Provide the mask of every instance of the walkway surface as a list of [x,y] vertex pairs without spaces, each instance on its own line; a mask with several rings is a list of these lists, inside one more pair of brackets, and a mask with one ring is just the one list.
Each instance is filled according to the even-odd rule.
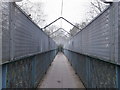
[[58,54],[54,60],[52,64],[47,73],[42,81],[39,85],[38,88],[84,88],[84,87],[78,76],[76,75],[73,69],[68,61],[68,60],[64,55],[63,53],[58,53]]

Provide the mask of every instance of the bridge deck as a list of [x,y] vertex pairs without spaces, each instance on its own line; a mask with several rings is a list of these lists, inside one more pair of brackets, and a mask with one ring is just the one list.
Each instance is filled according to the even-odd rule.
[[75,72],[71,66],[67,59],[64,55],[63,53],[58,53],[58,54],[54,60],[52,64],[47,73],[42,81],[39,85],[38,88],[84,88],[84,87],[78,76],[75,74]]

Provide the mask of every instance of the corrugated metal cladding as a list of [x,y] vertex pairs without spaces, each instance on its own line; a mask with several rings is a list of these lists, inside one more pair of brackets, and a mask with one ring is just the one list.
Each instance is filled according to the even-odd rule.
[[109,7],[102,13],[91,22],[81,31],[72,38],[69,42],[70,43],[65,45],[65,49],[69,49],[69,50],[77,52],[83,54],[95,57],[100,59],[105,60],[109,62],[118,63],[118,62],[120,63],[118,59],[118,33],[119,35],[118,30],[118,3],[114,3]]
[[2,52],[4,55],[2,57],[2,61],[4,62],[10,59],[10,47],[9,49],[10,45],[10,38],[9,25],[9,8],[8,10],[9,6],[9,3],[4,3],[6,2],[2,3],[2,43],[1,41],[2,45],[1,43],[2,47],[2,50],[3,48]]
[[[117,5],[119,5],[118,10],[118,31],[119,35],[118,36],[119,42],[118,46],[120,46],[120,29],[119,31],[120,27],[120,3]],[[119,62],[120,64],[120,48],[118,48],[119,52],[118,51],[119,59],[118,58]],[[119,83],[119,85],[120,85],[120,84]]]
[[[9,11],[11,12],[7,11],[3,11],[8,14],[7,15],[3,17],[6,17],[4,21],[3,22],[3,49],[6,49],[4,50],[3,51],[3,60],[11,60],[19,58],[30,55],[47,51],[51,50],[56,49],[56,45],[54,41],[50,38],[33,22],[32,22],[30,18],[26,16],[24,12],[20,9],[19,10],[18,6],[13,3],[9,3],[9,5],[6,4],[6,8],[7,8],[6,10],[11,10]],[[7,22],[9,22],[10,20],[10,24],[9,26]],[[10,27],[9,28],[7,27],[6,26],[6,25]],[[8,9],[8,6],[11,7]],[[9,16],[9,20],[8,18]],[[10,59],[9,57],[10,55]],[[8,15],[9,14],[11,15]]]
[[[2,63],[2,2],[0,2],[0,63]],[[0,83],[0,85],[1,85],[1,84]]]

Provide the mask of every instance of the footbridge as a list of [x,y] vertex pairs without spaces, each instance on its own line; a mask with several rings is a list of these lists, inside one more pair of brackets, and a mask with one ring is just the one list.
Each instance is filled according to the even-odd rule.
[[[24,13],[16,4],[11,2],[7,3],[3,2],[1,6],[2,6],[2,11],[0,23],[0,61],[1,59],[0,66],[0,88],[7,88],[44,88],[120,88],[120,2],[115,2],[113,3],[99,15],[93,20],[84,28],[81,30],[68,41],[64,45],[60,51],[57,44],[41,29],[44,29],[37,26],[27,14]],[[57,19],[63,19],[75,27],[72,23],[62,17]],[[45,28],[49,26],[48,24]],[[72,83],[77,82],[79,83]]]

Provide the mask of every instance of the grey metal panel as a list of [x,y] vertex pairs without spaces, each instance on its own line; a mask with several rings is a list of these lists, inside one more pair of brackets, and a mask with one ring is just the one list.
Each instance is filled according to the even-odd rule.
[[81,31],[76,34],[69,42],[73,41],[72,42],[72,43],[65,45],[65,49],[69,49],[69,50],[77,52],[83,54],[95,57],[109,62],[118,63],[118,54],[119,56],[118,51],[118,12],[117,14],[118,10],[117,8],[118,4],[117,6],[118,3],[114,3],[102,13],[98,16],[92,21]]
[[2,53],[2,62],[4,62],[10,59],[10,47],[9,49],[10,45],[10,38],[9,25],[9,11],[10,13],[9,8],[9,3],[5,2],[7,3],[3,2],[5,3],[2,3],[2,50],[3,48]]
[[26,55],[31,54],[37,52],[39,52],[38,49],[39,51],[38,46],[38,34],[40,34],[40,30],[25,16],[22,12],[20,12],[18,8],[14,8],[16,9],[15,12],[15,29],[13,33],[14,33],[13,35],[14,43],[13,41],[14,45],[13,43],[14,51],[12,51],[16,53],[14,53],[14,57],[17,57]]
[[93,22],[86,28],[88,32],[88,35],[84,34],[84,36],[88,36],[89,40],[88,40],[89,42],[88,46],[89,44],[89,52],[91,55],[95,55],[96,56],[106,58],[104,59],[109,59],[109,38],[110,40],[109,31],[109,27],[110,27],[108,22],[110,21],[108,21],[109,15],[108,17],[109,13],[108,15],[109,11],[108,13],[109,10],[108,10],[104,13],[98,18]]
[[[49,51],[49,47],[48,49],[49,43],[48,36],[34,24],[32,23],[34,22],[30,22],[32,21],[28,19],[19,9],[15,7],[15,28],[13,37],[14,41],[13,39],[14,43],[14,57],[17,57],[31,54],[36,53],[41,51],[42,52]],[[52,41],[51,41],[52,43],[54,42]],[[41,46],[40,44],[41,42]],[[41,49],[43,50],[40,50]]]
[[[51,38],[50,42],[49,39],[48,35],[44,32],[29,18],[17,5],[13,3],[9,3],[9,4],[10,5],[4,4],[7,5],[3,7],[6,9],[2,12],[6,14],[3,15],[4,18],[3,19],[3,39],[2,44],[3,42],[3,47],[1,48],[5,49],[3,51],[3,58],[4,62],[11,60],[17,59],[28,56],[48,51],[55,49],[56,49],[56,45],[54,41]],[[52,43],[50,49],[49,46],[49,42]],[[9,5],[10,10],[8,8]],[[8,23],[9,22],[11,23]]]
[[2,2],[0,2],[0,65],[2,62]]
[[[111,40],[110,38],[111,45],[110,50],[111,50],[110,54],[111,60],[115,60],[116,64],[117,63],[119,62],[118,59],[119,55],[118,50],[118,33],[119,35],[118,30],[118,3],[113,3],[113,7],[112,5],[110,13],[111,19],[110,20],[111,28],[110,26],[111,30],[110,29],[111,36]],[[119,64],[120,64],[120,63],[119,63]]]
[[117,34],[118,32],[118,37],[116,38],[118,38],[116,42],[118,42],[118,46],[117,47],[116,49],[118,49],[118,53],[119,57],[118,55],[118,63],[120,63],[120,47],[118,47],[119,46],[120,46],[120,9],[120,3],[118,3],[118,19],[117,17],[118,21],[118,27],[116,31]]

